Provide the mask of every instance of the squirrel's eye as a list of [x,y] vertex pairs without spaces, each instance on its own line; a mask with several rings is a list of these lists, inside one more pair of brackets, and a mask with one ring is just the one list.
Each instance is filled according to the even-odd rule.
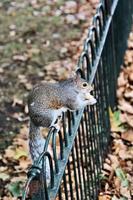
[[83,87],[87,87],[88,85],[87,81],[86,83],[85,81],[82,85]]

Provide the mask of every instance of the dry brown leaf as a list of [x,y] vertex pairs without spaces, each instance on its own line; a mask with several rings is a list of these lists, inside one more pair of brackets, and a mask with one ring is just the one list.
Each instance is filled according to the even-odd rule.
[[107,194],[101,193],[100,192],[98,199],[99,200],[111,200],[111,196]]
[[0,172],[3,172],[7,170],[9,168],[6,166],[1,166],[0,168]]
[[128,187],[123,187],[121,183],[120,192],[120,194],[125,197],[129,200],[131,200],[132,199],[130,193],[130,191]]
[[19,121],[23,121],[23,113],[19,112],[18,113],[16,112],[12,114],[12,116],[13,118],[18,120]]
[[133,90],[129,89],[125,91],[124,96],[127,98],[133,98]]
[[16,104],[23,105],[23,100],[18,98],[19,97],[15,96],[13,98],[13,102],[12,106],[16,106]]
[[122,71],[119,76],[118,79],[118,87],[121,87],[126,85],[128,81],[127,76],[123,71]]
[[27,90],[31,90],[33,86],[32,85],[32,84],[28,82],[27,81],[24,85]]
[[126,131],[122,133],[121,134],[121,138],[130,142],[133,142],[133,129],[130,129]]
[[106,176],[108,177],[110,172],[103,170],[101,170],[101,174],[102,172],[103,176],[107,177]]
[[120,134],[118,133],[112,132],[111,135],[113,138],[118,139],[120,138]]
[[103,166],[104,170],[111,171],[112,171],[112,166],[111,166],[106,163],[104,163]]
[[121,114],[121,117],[120,115],[121,120],[123,123],[127,123],[129,126],[133,128],[133,115],[128,113],[123,113],[125,114]]
[[28,81],[26,77],[26,75],[20,74],[19,73],[18,78],[20,83],[26,83]]
[[125,129],[120,125],[122,124],[120,120],[120,111],[119,110],[114,112],[114,114],[112,111],[110,107],[109,108],[110,121],[111,127],[111,131],[114,132],[121,132]]
[[106,195],[109,189],[109,183],[106,183],[105,185],[105,189]]
[[117,98],[120,99],[122,98],[125,90],[125,87],[119,87],[117,90]]
[[28,109],[28,105],[26,103],[24,110],[24,111],[27,115],[29,111]]
[[77,9],[77,5],[78,7],[77,2],[71,0],[71,1],[68,2],[66,1],[63,9],[64,13],[69,14],[69,13],[73,14],[76,13]]
[[120,120],[122,123],[126,123],[127,121],[127,113],[121,113],[120,116]]
[[27,140],[29,137],[29,128],[27,124],[25,125],[23,125],[20,129],[20,131],[18,137],[22,139]]
[[130,104],[131,103],[123,99],[119,100],[118,99],[119,104],[118,108],[121,110],[131,114],[133,114],[133,106]]
[[29,158],[21,157],[19,160],[19,164],[20,168],[23,168],[21,169],[26,170],[31,164],[32,163],[30,159]]
[[105,161],[106,163],[110,165],[111,163],[110,159],[106,158]]
[[24,182],[25,180],[25,175],[20,175],[20,173],[18,177],[16,176],[11,179],[11,182]]
[[15,55],[13,56],[13,60],[18,61],[23,61],[23,62],[28,60],[28,58],[27,54],[23,54],[25,55]]
[[133,115],[129,115],[129,113],[126,118],[127,122],[127,124],[133,128]]
[[4,157],[7,158],[12,159],[13,158],[14,160],[15,155],[15,151],[14,147],[10,146],[5,150],[5,152]]
[[119,165],[119,161],[117,156],[115,155],[109,154],[108,157],[110,158],[112,165],[111,163],[111,167],[113,168],[114,171]]
[[22,147],[20,148],[23,149],[27,152],[29,151],[29,148],[28,141],[20,138],[15,138],[13,144],[16,146]]
[[128,51],[127,49],[125,59],[125,64],[127,65],[133,62],[133,55],[132,51]]
[[129,79],[132,83],[133,79],[133,73],[130,73],[129,75]]
[[118,153],[119,157],[123,160],[130,159],[132,159],[132,153],[131,155],[130,151],[120,150]]
[[114,177],[114,181],[115,189],[119,194],[120,190],[121,182],[119,178],[118,177]]
[[[121,150],[125,150],[126,151],[127,150],[127,146],[125,145],[124,144],[122,140],[120,139],[114,139],[113,144],[113,150],[114,150],[116,155],[119,154],[120,149]],[[116,159],[118,159],[117,156]]]

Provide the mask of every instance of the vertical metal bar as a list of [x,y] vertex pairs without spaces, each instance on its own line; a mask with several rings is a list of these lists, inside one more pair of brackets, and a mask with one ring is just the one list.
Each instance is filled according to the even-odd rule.
[[71,173],[70,162],[68,158],[67,168],[68,170],[68,178],[70,191],[70,195],[71,199],[75,199],[74,198],[73,192],[74,194],[73,187],[73,183]]
[[86,182],[85,189],[85,194],[86,198],[88,195],[87,191],[90,193],[89,189],[88,191],[87,188],[88,190],[88,185],[90,180],[89,179],[89,174],[87,169],[88,165],[88,161],[87,148],[88,148],[87,143],[87,138],[86,134],[88,133],[85,133],[86,129],[84,127],[85,122],[85,118],[82,118],[81,121],[82,132],[83,140],[82,139],[83,142],[82,147],[84,150],[84,154],[83,154],[85,158],[85,161],[84,168],[86,171],[86,175],[85,184]]
[[88,121],[89,119],[87,117],[87,107],[84,112],[86,127],[87,138],[88,150],[88,170],[87,170],[89,174],[89,183],[88,181],[89,187],[90,199],[95,198],[95,194],[93,189],[94,187],[94,182],[92,174],[94,169],[92,168],[94,168],[93,165],[92,154],[91,150],[90,137],[90,133]]
[[64,135],[65,147],[69,146],[68,145],[68,137],[66,131],[66,113],[63,113],[63,133]]
[[58,195],[57,199],[58,197],[58,200],[65,200],[63,199],[62,198],[62,194],[61,187],[59,187]]
[[[64,172],[63,178],[64,192],[65,200],[66,200],[70,199],[68,197],[68,186],[67,188],[68,184],[66,180],[66,174]],[[64,200],[64,199],[63,198],[63,200]]]
[[81,127],[80,125],[78,131],[79,145],[79,150],[81,162],[81,167],[82,171],[81,174],[82,172],[83,184],[82,182],[84,189],[84,194],[86,197],[86,192],[85,187],[86,189],[85,175],[84,163],[83,158],[83,151],[82,140],[82,136],[81,138],[82,134]]
[[79,180],[79,185],[80,191],[81,199],[83,199],[83,186],[81,177],[82,177],[81,162],[81,158],[79,156],[79,147],[78,143],[79,137],[76,137],[75,140],[75,149],[77,161],[78,174]]
[[[96,158],[94,157],[95,153],[97,153],[95,150],[95,141],[94,137],[95,139],[94,135],[95,131],[94,126],[94,113],[92,109],[93,108],[89,108],[89,109],[87,107],[88,115],[88,121],[90,129],[90,138],[91,152],[91,156],[93,160],[92,164],[93,168],[92,166],[93,171],[91,172],[93,172],[92,177],[93,175],[94,186],[95,196],[97,193],[97,187],[96,189],[97,182],[95,177],[97,177],[97,170],[96,166],[94,162],[96,161]],[[90,109],[90,112],[89,110]]]
[[68,132],[71,137],[72,132],[71,119],[71,115],[70,111],[67,111],[68,123]]
[[78,186],[79,186],[77,173],[76,170],[77,169],[76,162],[77,161],[75,157],[74,151],[74,147],[72,150],[72,159],[73,167],[74,175],[75,185],[75,189],[74,189],[76,193],[76,199],[79,200],[80,200],[79,194],[79,190]]

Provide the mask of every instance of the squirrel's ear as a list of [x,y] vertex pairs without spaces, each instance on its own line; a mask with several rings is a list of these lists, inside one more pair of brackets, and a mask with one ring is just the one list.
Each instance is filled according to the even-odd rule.
[[81,70],[83,69],[78,68],[76,71],[76,75],[81,78],[85,78],[84,75],[83,71]]
[[76,72],[74,71],[72,71],[70,75],[70,79],[71,78],[75,79],[77,76]]
[[75,73],[75,71],[71,73],[70,78],[76,79],[80,78],[84,78],[84,76],[83,72],[79,67],[76,71]]

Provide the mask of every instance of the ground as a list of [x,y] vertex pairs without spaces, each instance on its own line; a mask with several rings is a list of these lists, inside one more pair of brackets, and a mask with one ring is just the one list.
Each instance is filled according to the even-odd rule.
[[83,1],[77,1],[52,0],[19,0],[13,1],[9,0],[0,1],[0,97],[0,153],[1,151],[0,158],[0,185],[4,185],[0,190],[0,195],[2,199],[5,198],[9,199],[19,195],[22,184],[25,180],[26,176],[26,169],[31,162],[28,158],[28,125],[29,119],[27,113],[27,96],[29,91],[33,85],[42,80],[61,80],[69,76],[76,66],[78,58],[82,50],[85,33],[90,25],[92,20],[98,0]]
[[[68,5],[67,1],[62,0],[58,1],[33,0],[27,1],[20,0],[14,1],[6,0],[0,3],[0,81],[0,124],[1,124],[0,131],[1,136],[0,147],[2,150],[10,141],[9,136],[12,137],[19,132],[20,127],[23,125],[26,115],[25,107],[28,93],[34,84],[42,80],[57,80],[66,78],[71,70],[74,70],[77,63],[77,59],[82,47],[83,33],[90,23],[95,10],[96,1],[91,1],[87,4],[85,0],[80,3],[76,3],[72,0]],[[4,143],[2,137],[7,136],[7,139]]]

